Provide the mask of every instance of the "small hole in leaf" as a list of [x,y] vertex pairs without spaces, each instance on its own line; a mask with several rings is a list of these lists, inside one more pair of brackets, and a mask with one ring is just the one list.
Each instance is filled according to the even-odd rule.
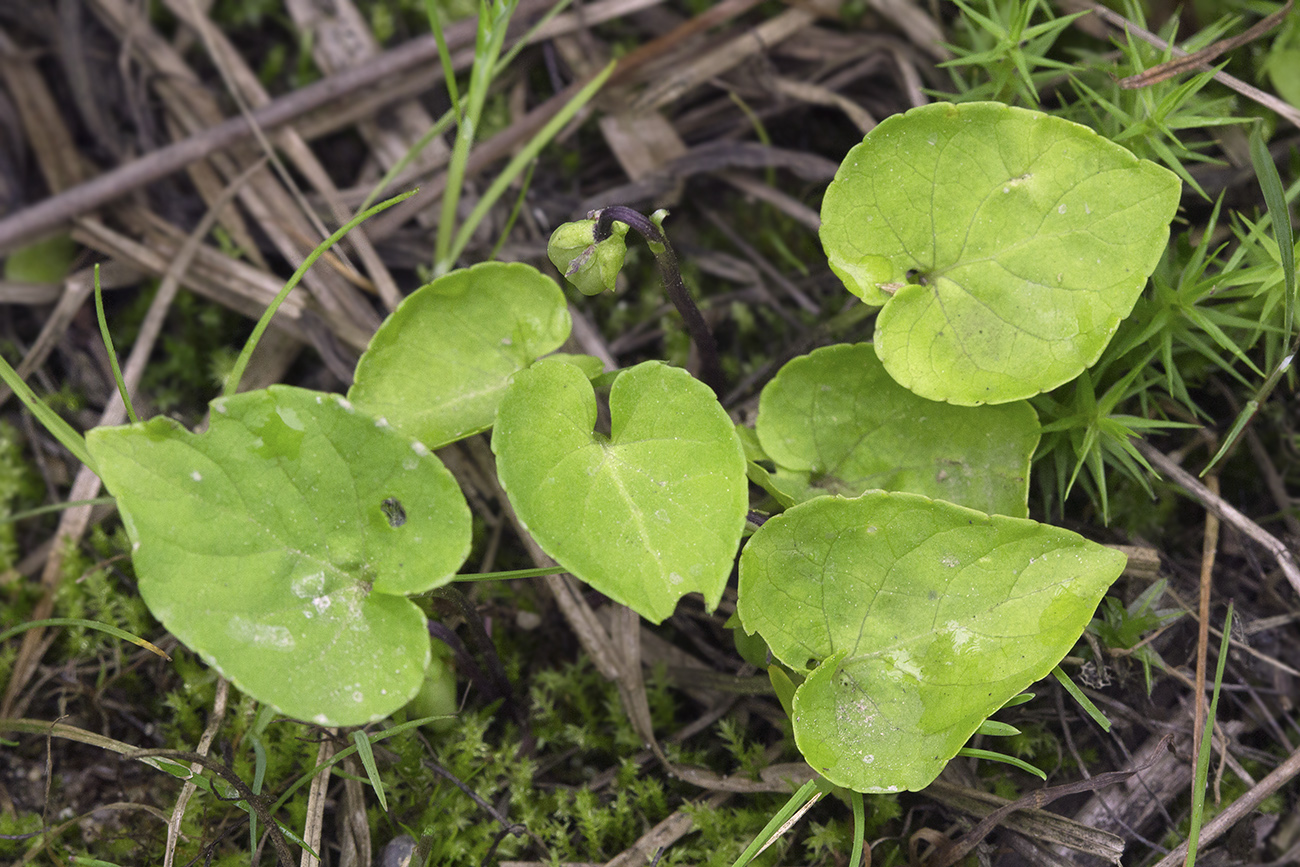
[[406,523],[407,517],[404,508],[398,499],[390,497],[383,500],[381,504],[381,508],[391,528],[398,528],[402,526]]

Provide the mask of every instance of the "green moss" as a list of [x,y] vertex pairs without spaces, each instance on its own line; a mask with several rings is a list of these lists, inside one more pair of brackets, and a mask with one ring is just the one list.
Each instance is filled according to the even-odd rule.
[[[121,526],[110,534],[101,527],[94,527],[86,545],[67,548],[62,565],[62,580],[55,595],[55,616],[96,621],[112,625],[144,638],[157,637],[160,628],[150,615],[147,608],[128,582],[132,580],[129,557],[130,543]],[[78,626],[64,627],[58,645],[67,658],[80,659],[111,655],[122,651],[122,640],[100,631]]]
[[[165,328],[141,380],[139,393],[162,413],[193,412],[218,394],[223,383],[223,374],[228,372],[252,327],[244,317],[186,291],[180,291],[169,309]],[[156,291],[155,287],[137,295],[129,307],[108,317],[119,357],[128,353]],[[196,416],[185,420],[190,423],[198,421]]]
[[[0,521],[24,509],[36,506],[43,494],[39,476],[23,457],[23,441],[17,430],[6,422],[0,422]],[[0,524],[0,572],[14,567],[18,557],[16,526],[13,522],[5,521]]]

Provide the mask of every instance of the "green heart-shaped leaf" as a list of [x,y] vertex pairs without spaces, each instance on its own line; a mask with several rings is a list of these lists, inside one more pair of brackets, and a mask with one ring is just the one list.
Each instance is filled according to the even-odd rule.
[[511,376],[538,358],[559,348],[569,336],[571,322],[562,290],[554,281],[525,264],[489,262],[446,274],[408,296],[378,330],[357,365],[354,382],[347,396],[357,407],[387,420],[400,430],[434,449],[490,427]]
[[763,449],[781,469],[772,482],[800,502],[828,493],[854,496],[876,489],[916,493],[993,513],[1027,518],[1029,465],[1041,434],[1035,411],[1025,401],[999,406],[961,407],[922,398],[896,384],[886,373],[870,344],[843,344],[819,349],[786,364],[762,391],[755,428]]
[[745,459],[733,425],[709,389],[684,371],[648,361],[622,372],[613,383],[609,399],[611,436],[595,433],[597,405],[591,384],[578,368],[561,361],[546,359],[516,375],[500,407],[492,439],[500,480],[522,522],[547,554],[589,585],[657,623],[669,616],[682,594],[701,591],[710,609],[717,605],[732,565],[744,525],[747,506]]
[[848,154],[823,199],[821,237],[832,267],[852,292],[871,304],[884,305],[876,324],[875,349],[893,379],[923,397],[965,405],[1009,402],[1057,387],[1095,362],[1134,303],[1165,248],[1181,187],[1176,175],[1079,125],[1040,113],[992,103],[936,103],[885,120]]
[[87,443],[107,487],[116,498],[132,543],[141,595],[155,616],[177,637],[248,694],[292,716],[326,725],[357,725],[385,717],[411,699],[421,686],[430,651],[424,614],[404,596],[448,583],[469,552],[470,513],[453,477],[428,449],[353,407],[339,396],[275,385],[269,389],[213,400],[210,430],[194,435],[167,418],[88,432]]
[[1125,567],[1125,556],[1069,532],[1027,520],[987,515],[913,494],[873,492],[856,499],[824,497],[797,506],[764,523],[741,553],[738,613],[745,630],[762,634],[776,657],[794,669],[811,672],[795,694],[792,721],[797,744],[810,765],[832,782],[863,792],[918,790],[929,784],[989,715],[1032,683],[1048,674],[1079,638],[1104,592]]

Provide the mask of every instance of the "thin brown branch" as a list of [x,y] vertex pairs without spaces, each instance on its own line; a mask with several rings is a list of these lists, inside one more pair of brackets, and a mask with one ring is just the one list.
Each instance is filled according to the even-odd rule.
[[[437,45],[431,34],[406,42],[368,62],[289,93],[252,112],[250,116],[233,117],[210,128],[145,155],[0,220],[0,254],[51,233],[75,216],[90,212],[123,195],[162,178],[194,162],[253,134],[253,125],[265,132],[273,130],[362,90],[381,84],[384,80],[430,62],[437,58]],[[445,31],[449,48],[456,49],[472,45],[477,25],[475,18],[450,24]],[[532,14],[549,6],[551,0],[522,0],[517,20],[521,29]],[[382,90],[371,97],[371,108],[376,110],[387,102]]]
[[1300,594],[1300,569],[1291,551],[1278,539],[1211,491],[1197,479],[1167,456],[1143,440],[1139,439],[1134,442],[1140,453],[1160,472],[1166,475],[1189,495],[1215,514],[1224,522],[1234,527],[1263,547],[1275,558],[1288,581],[1296,592]]
[[1141,73],[1121,79],[1118,83],[1122,88],[1135,89],[1153,85],[1188,71],[1207,68],[1210,63],[1223,54],[1255,40],[1284,21],[1295,1],[1287,0],[1282,7],[1237,36],[1220,40],[1200,50],[1160,64]]

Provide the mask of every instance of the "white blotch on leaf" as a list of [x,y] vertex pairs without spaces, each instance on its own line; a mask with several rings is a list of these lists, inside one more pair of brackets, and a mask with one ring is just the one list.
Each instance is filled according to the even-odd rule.
[[202,480],[202,475],[197,471],[193,471],[190,475],[193,481],[198,482]]
[[324,581],[325,577],[323,571],[296,577],[291,583],[291,590],[297,598],[304,599],[320,595],[324,589]]
[[288,627],[258,623],[237,615],[228,622],[227,633],[237,641],[250,643],[259,647],[281,650],[292,650],[296,643]]

